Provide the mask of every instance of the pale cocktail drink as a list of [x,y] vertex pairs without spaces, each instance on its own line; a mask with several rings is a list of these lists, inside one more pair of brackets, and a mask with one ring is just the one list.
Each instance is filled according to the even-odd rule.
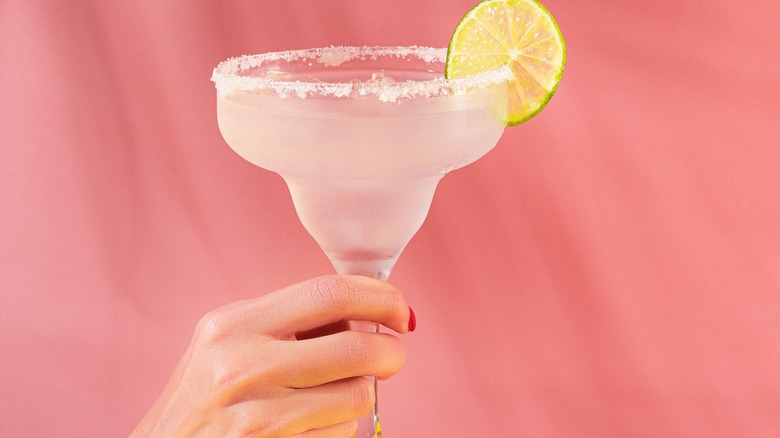
[[[265,54],[225,60],[215,71],[219,127],[227,143],[241,156],[260,167],[279,173],[287,183],[300,220],[321,247],[340,274],[358,274],[386,280],[400,253],[422,224],[428,212],[437,183],[448,172],[474,162],[494,147],[504,130],[507,112],[507,82],[512,73],[504,68],[465,78],[444,80],[443,73],[446,50],[415,47],[333,48]],[[361,423],[358,438],[373,437],[378,429],[375,412]]]
[[[442,80],[443,51],[429,49],[374,48],[342,53],[326,48],[302,57],[301,52],[287,52],[293,60],[276,59],[245,70],[242,77],[290,85],[237,91],[218,96],[218,117],[220,129],[227,143],[247,161],[281,174],[287,183],[300,219],[340,272],[386,278],[401,251],[424,221],[437,183],[445,173],[475,161],[495,145],[503,131],[506,114],[505,90],[500,71],[482,78],[483,82],[453,81],[449,84]],[[310,91],[294,81],[332,86],[331,92]],[[370,50],[389,54],[372,59],[346,58]],[[348,84],[351,88],[338,89],[339,84]]]

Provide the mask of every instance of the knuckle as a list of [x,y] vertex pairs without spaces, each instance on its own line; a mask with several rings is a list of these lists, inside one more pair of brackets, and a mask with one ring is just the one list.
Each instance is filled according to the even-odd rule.
[[223,363],[217,362],[211,364],[210,377],[211,388],[216,394],[220,394],[220,398],[228,400],[233,397],[236,387],[240,385],[240,381],[242,377],[242,373],[240,373],[236,367]]
[[220,308],[209,312],[202,317],[196,325],[195,334],[196,341],[201,345],[209,346],[220,343],[229,334],[229,319],[228,312]]
[[400,313],[406,307],[405,302],[401,293],[398,289],[392,288],[386,295],[385,300],[385,304],[390,312],[395,313]]
[[210,311],[204,315],[197,323],[192,343],[193,353],[193,359],[204,373],[204,377],[213,390],[223,392],[234,386],[241,378],[241,369],[238,362],[240,358],[230,353],[232,349],[223,347],[229,344],[230,337],[234,335],[231,329],[231,316],[229,311],[221,308]]
[[273,415],[265,415],[267,404],[262,403],[257,407],[246,404],[239,404],[231,406],[227,409],[229,417],[227,420],[228,424],[226,428],[230,431],[223,436],[240,437],[257,436],[270,437],[269,433],[274,429]]
[[358,420],[352,420],[347,422],[343,423],[343,427],[345,431],[345,435],[343,436],[347,436],[352,437],[356,435],[358,427]]
[[345,372],[352,373],[359,373],[367,368],[371,360],[372,353],[372,349],[369,343],[358,332],[344,332],[339,343],[337,343],[337,350],[336,354],[338,358],[340,365]]
[[307,287],[307,291],[314,304],[330,311],[342,311],[350,307],[358,299],[358,291],[356,285],[350,280],[341,276],[324,276],[316,279],[310,282]]
[[375,393],[373,383],[368,379],[361,377],[359,377],[353,380],[353,383],[350,387],[351,406],[354,412],[361,416],[371,410],[375,403]]
[[274,400],[284,396],[284,389],[277,384],[277,375],[274,369],[258,363],[251,357],[239,357],[232,356],[210,359],[208,366],[208,379],[207,383],[211,385],[209,390],[225,405],[230,406],[250,400],[258,401],[267,400]]

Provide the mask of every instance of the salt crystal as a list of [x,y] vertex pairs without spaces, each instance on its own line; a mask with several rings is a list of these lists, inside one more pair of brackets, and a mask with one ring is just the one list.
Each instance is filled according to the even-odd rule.
[[378,59],[382,57],[394,57],[409,61],[416,59],[429,64],[443,64],[446,59],[446,49],[413,46],[409,47],[332,47],[241,56],[223,61],[213,71],[212,78],[220,97],[243,91],[271,91],[284,98],[305,98],[311,95],[341,97],[374,95],[382,102],[398,102],[405,99],[424,98],[452,94],[462,94],[473,88],[484,88],[490,85],[513,79],[511,70],[506,67],[462,78],[446,79],[442,76],[427,80],[407,81],[396,81],[382,72],[375,72],[368,81],[353,80],[343,83],[333,83],[314,81],[293,80],[293,74],[281,70],[281,66],[274,66],[266,72],[265,77],[249,76],[244,72],[270,63],[282,61],[293,62],[313,59],[327,67],[335,67],[354,60]]

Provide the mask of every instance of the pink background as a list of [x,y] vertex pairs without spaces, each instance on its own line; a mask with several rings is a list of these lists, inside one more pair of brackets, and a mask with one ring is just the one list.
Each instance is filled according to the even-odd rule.
[[[497,149],[475,165],[444,178],[426,223],[397,264],[392,280],[407,294],[418,316],[419,331],[404,338],[408,353],[407,369],[381,387],[383,423],[389,437],[736,437],[780,436],[780,170],[780,73],[777,1],[657,0],[653,2],[546,0],[568,42],[568,65],[557,95],[542,115],[520,127],[507,130]],[[2,0],[0,10],[0,436],[126,436],[156,398],[202,314],[222,304],[331,272],[328,262],[298,222],[281,178],[244,162],[225,145],[217,129],[211,69],[224,58],[247,53],[338,44],[445,46],[456,23],[475,1],[111,1]]]

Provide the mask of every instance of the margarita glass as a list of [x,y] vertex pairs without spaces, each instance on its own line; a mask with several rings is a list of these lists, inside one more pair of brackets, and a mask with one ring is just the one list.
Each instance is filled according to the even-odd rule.
[[[476,161],[495,146],[503,132],[507,115],[507,81],[513,77],[508,67],[456,79],[444,79],[446,50],[423,47],[331,47],[238,57],[222,62],[214,71],[212,79],[216,83],[218,124],[226,143],[241,156],[255,165],[279,173],[287,183],[300,221],[328,256],[338,274],[353,274],[387,280],[401,252],[425,220],[437,184],[446,173]],[[376,405],[373,412],[360,420],[356,438],[381,436]],[[376,331],[376,323],[352,322],[355,329]]]

